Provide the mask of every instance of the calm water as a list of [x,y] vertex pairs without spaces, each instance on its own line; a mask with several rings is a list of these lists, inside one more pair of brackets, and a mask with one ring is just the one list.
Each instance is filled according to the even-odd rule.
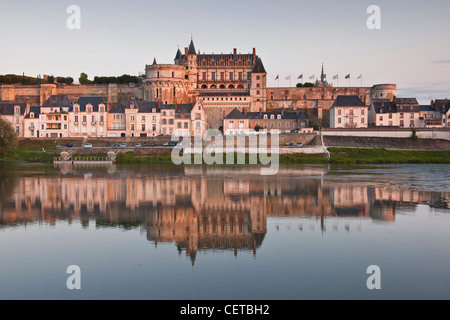
[[[276,177],[260,176],[258,168],[143,166],[82,167],[76,168],[39,165],[14,165],[0,164],[0,299],[15,299],[268,299],[450,299],[450,165],[403,165],[347,167],[309,166],[284,166]],[[366,288],[367,268],[370,264],[381,267],[381,290],[371,291]],[[68,265],[78,265],[81,269],[81,290],[69,291],[66,286]]]

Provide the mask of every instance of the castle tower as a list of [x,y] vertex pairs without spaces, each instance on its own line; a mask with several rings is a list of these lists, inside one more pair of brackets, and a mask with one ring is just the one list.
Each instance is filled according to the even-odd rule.
[[196,90],[197,88],[197,76],[198,72],[197,67],[197,55],[193,41],[192,37],[191,40],[186,56],[186,74],[188,77],[190,90]]
[[261,110],[266,110],[266,91],[267,73],[260,58],[255,55],[255,64],[252,70],[251,76],[251,80],[250,95],[252,98],[251,111],[255,112]]

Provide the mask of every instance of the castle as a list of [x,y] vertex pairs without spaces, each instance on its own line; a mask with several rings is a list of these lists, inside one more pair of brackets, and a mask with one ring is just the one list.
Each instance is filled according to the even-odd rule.
[[182,53],[178,48],[173,64],[158,64],[155,57],[152,64],[145,66],[145,73],[140,84],[73,85],[52,84],[30,85],[0,85],[0,101],[5,102],[27,103],[32,106],[41,106],[51,95],[67,95],[73,102],[84,96],[101,96],[106,101],[108,110],[128,103],[132,97],[140,101],[158,102],[162,104],[178,104],[193,103],[201,99],[207,115],[209,126],[217,128],[221,126],[224,117],[235,108],[243,111],[256,112],[282,109],[301,110],[314,122],[328,123],[328,112],[338,95],[357,95],[365,104],[370,105],[373,99],[395,99],[397,92],[396,84],[382,84],[369,87],[333,87],[327,84],[323,69],[319,85],[312,87],[267,87],[267,74],[261,58],[257,55],[254,47],[251,53],[239,54],[236,48],[230,54],[208,54],[197,52],[192,38],[189,45]]

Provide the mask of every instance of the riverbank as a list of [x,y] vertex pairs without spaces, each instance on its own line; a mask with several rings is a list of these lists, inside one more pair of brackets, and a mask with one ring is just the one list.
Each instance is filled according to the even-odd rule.
[[[330,157],[329,161],[326,154],[310,154],[302,153],[280,154],[279,159],[282,164],[315,163],[374,164],[401,163],[425,163],[450,164],[450,150],[395,150],[380,148],[369,148],[329,147]],[[10,149],[0,161],[14,161],[46,163],[53,163],[55,157],[58,157],[63,149],[57,146],[64,145],[67,141],[37,140],[21,140],[15,149]],[[171,154],[172,149],[167,147],[165,148],[143,148],[113,149],[117,154],[116,164],[139,163],[172,163]],[[85,148],[75,148],[76,156],[101,157],[107,157],[107,149]],[[247,164],[249,156],[247,154],[246,159]]]

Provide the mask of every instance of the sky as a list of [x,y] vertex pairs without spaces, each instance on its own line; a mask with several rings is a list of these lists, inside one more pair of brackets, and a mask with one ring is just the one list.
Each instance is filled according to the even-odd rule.
[[[86,72],[91,80],[96,76],[118,76],[124,74],[138,75],[156,58],[158,63],[172,63],[178,47],[182,50],[188,46],[192,35],[197,51],[204,53],[231,53],[235,47],[239,53],[251,53],[254,47],[268,72],[268,87],[282,87],[295,86],[301,73],[306,82],[312,74],[319,78],[323,62],[328,81],[338,84],[332,77],[339,74],[339,86],[361,86],[361,81],[356,78],[362,74],[362,86],[387,83],[397,84],[398,97],[415,97],[423,104],[429,104],[431,99],[450,98],[450,0],[419,1],[415,0],[341,0],[304,1],[300,0],[226,0],[182,0],[161,1],[70,0],[12,1],[0,0],[0,37],[2,45],[0,52],[0,74],[23,74],[33,76],[48,74],[56,76],[70,76],[77,80],[81,72]],[[370,16],[366,10],[371,5],[380,6],[381,30],[370,30],[366,23]],[[67,9],[71,4],[80,7],[80,29],[70,30],[67,26],[68,14]],[[350,81],[344,79],[347,74],[351,75]],[[285,80],[290,74],[292,81]]]

